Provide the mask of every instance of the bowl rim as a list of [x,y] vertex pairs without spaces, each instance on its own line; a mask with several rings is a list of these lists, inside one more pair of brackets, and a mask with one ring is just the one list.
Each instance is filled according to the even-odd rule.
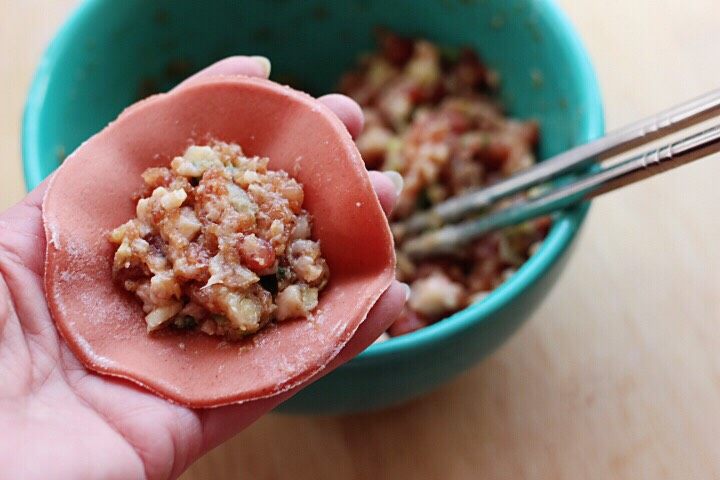
[[29,191],[38,186],[45,178],[42,172],[39,145],[41,117],[47,94],[48,87],[54,66],[67,48],[72,39],[73,33],[80,24],[89,20],[100,7],[105,0],[84,0],[76,7],[62,24],[41,57],[38,66],[32,79],[28,91],[21,124],[21,153],[25,188]]
[[[381,363],[391,358],[426,349],[431,345],[453,336],[490,318],[495,313],[509,304],[540,279],[563,254],[572,242],[588,212],[589,201],[555,217],[552,228],[536,254],[523,264],[512,277],[490,293],[482,300],[438,322],[411,333],[371,345],[356,357],[340,367],[346,369],[368,364]],[[39,65],[29,88],[22,121],[21,145],[25,186],[29,191],[43,181],[39,148],[41,115],[47,94],[48,83],[54,66],[71,42],[73,32],[78,25],[88,20],[107,0],[86,0],[80,4],[64,23],[42,56]],[[554,0],[538,0],[533,2],[535,11],[556,34],[565,40],[564,45],[580,78],[582,97],[586,105],[586,123],[579,135],[585,142],[604,134],[604,114],[600,89],[595,72],[581,38],[567,16]]]

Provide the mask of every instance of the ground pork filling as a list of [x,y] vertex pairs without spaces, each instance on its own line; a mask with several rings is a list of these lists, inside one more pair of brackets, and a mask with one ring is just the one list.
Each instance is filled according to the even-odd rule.
[[113,278],[124,288],[142,300],[148,332],[167,327],[201,332],[233,339],[254,333],[270,322],[309,317],[318,304],[319,293],[328,282],[329,272],[318,242],[311,239],[312,218],[302,207],[304,196],[303,187],[285,172],[267,170],[268,158],[245,156],[239,145],[217,142],[202,146],[190,146],[183,155],[173,159],[169,167],[148,168],[142,175],[145,189],[137,196],[136,217],[112,231],[108,239],[117,246],[113,262]]
[[[379,51],[361,58],[357,69],[345,75],[339,89],[356,100],[363,108],[365,119],[364,132],[357,138],[357,146],[369,168],[398,171],[404,178],[404,187],[391,220],[398,222],[419,211],[466,191],[494,183],[534,164],[539,133],[537,123],[508,119],[495,98],[499,80],[497,75],[486,67],[471,49],[443,49],[425,40],[407,39],[382,31],[379,36]],[[398,250],[397,278],[411,285],[411,295],[404,312],[388,331],[390,335],[403,335],[437,321],[479,300],[510,277],[538,248],[551,226],[550,218],[543,218],[484,236],[454,256],[413,262]],[[396,237],[396,246],[401,248],[403,239]],[[527,80],[536,80],[529,72]]]

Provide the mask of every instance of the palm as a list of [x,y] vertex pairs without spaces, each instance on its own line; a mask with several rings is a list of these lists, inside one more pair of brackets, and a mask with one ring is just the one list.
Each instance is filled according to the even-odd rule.
[[[0,288],[7,289],[9,294],[0,296],[8,315],[0,315],[6,321],[2,328],[2,348],[0,352],[0,378],[3,384],[0,390],[0,423],[6,431],[28,431],[34,442],[33,450],[0,447],[0,451],[28,457],[21,460],[29,470],[33,468],[33,457],[39,452],[51,452],[58,461],[55,468],[69,467],[74,471],[56,472],[60,478],[77,471],[77,462],[86,466],[82,471],[95,478],[138,478],[142,477],[165,478],[181,470],[202,448],[201,415],[194,411],[170,404],[127,383],[89,373],[72,354],[55,330],[44,299],[42,274],[45,245],[39,206],[32,198],[0,217],[0,269],[6,281]],[[46,469],[47,465],[38,465],[38,469]]]
[[[174,478],[201,454],[233,435],[293,394],[295,390],[272,398],[209,410],[194,410],[171,404],[125,381],[97,375],[87,371],[74,356],[55,329],[44,296],[43,279],[45,244],[41,207],[43,185],[15,207],[0,215],[0,430],[14,435],[0,435],[0,464],[5,474],[26,478],[45,478],[50,470],[56,478]],[[359,353],[384,331],[401,311],[407,292],[396,281],[380,298],[350,342],[320,375],[326,373]],[[233,57],[217,63],[194,77],[238,74],[267,77],[269,67],[247,57]],[[320,99],[340,117],[352,133],[357,134],[362,126],[362,113],[348,98],[330,95]],[[371,179],[385,212],[391,211],[397,196],[391,180],[376,172],[371,172]]]
[[[44,296],[43,279],[45,241],[42,223],[41,200],[44,188],[40,187],[19,204],[0,216],[0,427],[5,431],[18,432],[32,440],[32,449],[15,449],[10,437],[0,435],[0,465],[20,464],[24,473],[37,469],[34,476],[43,477],[51,460],[58,478],[78,478],[79,471],[88,478],[174,478],[201,454],[240,430],[290,396],[294,391],[268,399],[208,410],[193,410],[169,403],[125,381],[88,372],[74,356],[55,329]],[[402,289],[395,283],[380,299],[351,341],[325,371],[329,371],[366,348],[396,317],[404,302]],[[386,207],[394,199],[379,176],[372,175],[376,189]],[[53,458],[36,458],[40,452]]]

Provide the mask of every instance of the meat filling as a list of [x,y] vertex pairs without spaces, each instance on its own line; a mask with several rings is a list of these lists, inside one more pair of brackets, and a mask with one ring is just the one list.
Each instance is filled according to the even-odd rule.
[[329,279],[329,270],[318,242],[311,239],[312,218],[302,207],[304,195],[302,186],[285,172],[268,170],[268,158],[245,156],[239,145],[214,142],[208,145],[189,147],[184,154],[173,159],[169,167],[148,168],[142,175],[144,187],[137,200],[136,217],[112,231],[108,239],[117,246],[113,262],[113,277],[123,287],[142,301],[148,332],[167,327],[195,330],[232,339],[254,333],[270,322],[309,317],[318,304],[319,294]]

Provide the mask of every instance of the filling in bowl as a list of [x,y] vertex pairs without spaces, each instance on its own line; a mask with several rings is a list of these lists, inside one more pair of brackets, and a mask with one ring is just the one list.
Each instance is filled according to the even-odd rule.
[[[397,223],[420,211],[456,195],[494,183],[534,164],[539,132],[537,122],[508,119],[493,95],[499,84],[498,76],[486,67],[472,49],[444,50],[425,40],[411,40],[383,31],[379,36],[380,51],[361,58],[357,70],[345,74],[339,90],[356,100],[363,108],[366,120],[364,131],[357,140],[357,145],[368,167],[396,171],[404,178],[404,189],[391,219]],[[387,332],[393,336],[405,334],[437,321],[479,300],[510,277],[538,248],[551,226],[550,218],[542,218],[486,235],[451,256],[414,262],[397,250],[397,278],[411,285],[411,296],[403,314]],[[396,247],[401,247],[403,239],[396,235]]]
[[142,301],[149,333],[167,326],[178,329],[196,329],[209,335],[220,335],[230,339],[237,338],[256,332],[272,320],[282,321],[293,318],[307,318],[318,304],[318,295],[328,281],[329,271],[318,242],[311,239],[312,217],[302,208],[304,196],[302,185],[282,171],[267,170],[268,158],[244,156],[240,145],[214,142],[204,146],[190,146],[183,155],[173,159],[169,167],[148,168],[142,175],[145,186],[137,201],[136,217],[112,231],[108,239],[118,246],[114,256],[113,273],[115,281]]

